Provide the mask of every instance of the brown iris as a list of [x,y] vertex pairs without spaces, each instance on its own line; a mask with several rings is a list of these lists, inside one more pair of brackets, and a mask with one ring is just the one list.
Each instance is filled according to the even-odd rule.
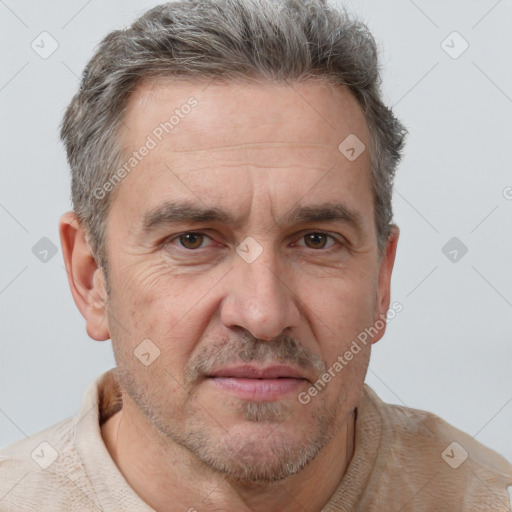
[[185,248],[190,249],[196,249],[200,247],[203,241],[204,237],[201,233],[187,233],[179,237],[180,242]]
[[322,233],[311,233],[306,235],[305,234],[306,245],[311,248],[317,249],[321,249],[325,247],[327,240],[327,235],[326,235]]

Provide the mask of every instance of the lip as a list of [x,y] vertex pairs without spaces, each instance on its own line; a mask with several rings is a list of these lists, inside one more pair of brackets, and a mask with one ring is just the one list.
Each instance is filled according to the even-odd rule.
[[252,379],[266,379],[293,378],[304,379],[306,378],[302,371],[293,367],[285,365],[274,365],[261,368],[253,365],[240,365],[218,369],[211,372],[207,377],[226,377]]
[[284,365],[275,365],[263,368],[250,365],[243,365],[219,369],[212,372],[207,376],[207,380],[220,390],[233,394],[243,399],[254,401],[274,401],[279,399],[292,392],[297,392],[299,388],[303,386],[308,380],[301,371],[295,368]]

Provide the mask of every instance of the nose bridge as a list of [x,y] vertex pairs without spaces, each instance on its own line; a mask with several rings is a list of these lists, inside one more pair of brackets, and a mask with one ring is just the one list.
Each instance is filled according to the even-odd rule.
[[298,325],[300,315],[290,287],[285,284],[283,270],[271,242],[265,246],[261,246],[261,253],[252,261],[242,255],[235,259],[234,270],[229,286],[229,290],[222,309],[222,319],[224,324],[229,327],[238,326],[248,330],[257,338],[270,340],[279,335],[283,330]]

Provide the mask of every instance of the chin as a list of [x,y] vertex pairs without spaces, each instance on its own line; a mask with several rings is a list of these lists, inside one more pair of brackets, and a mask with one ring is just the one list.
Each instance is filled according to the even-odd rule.
[[249,484],[277,482],[297,473],[318,456],[331,439],[335,430],[331,421],[323,421],[303,424],[290,420],[278,423],[244,421],[221,431],[214,431],[204,428],[183,440],[182,444],[209,468],[231,480]]
[[272,446],[273,443],[267,443],[267,446],[262,446],[261,440],[248,442],[238,450],[233,450],[227,446],[222,450],[218,450],[214,453],[203,452],[201,456],[202,461],[211,469],[222,474],[227,478],[238,483],[252,484],[277,482],[297,473],[316,457],[321,449],[317,446],[310,446],[306,451],[300,442],[295,447],[289,446]]

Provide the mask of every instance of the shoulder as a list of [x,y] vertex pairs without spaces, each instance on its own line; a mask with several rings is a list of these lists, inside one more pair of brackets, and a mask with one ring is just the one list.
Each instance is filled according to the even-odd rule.
[[[492,510],[507,512],[511,510],[507,487],[512,485],[512,464],[493,450],[483,445],[467,434],[430,412],[398,405],[388,404],[382,401],[369,387],[365,386],[366,396],[378,412],[382,422],[382,436],[379,461],[378,487],[382,490],[388,488],[403,495],[403,502],[408,504],[404,510],[441,510],[484,511]],[[422,504],[428,504],[426,508],[421,508]]]
[[[74,418],[69,418],[0,450],[0,512],[6,512],[24,510],[81,510],[94,508],[94,497],[90,496],[89,486],[84,480],[83,464],[78,453],[74,448]],[[73,508],[69,509],[71,502]]]

